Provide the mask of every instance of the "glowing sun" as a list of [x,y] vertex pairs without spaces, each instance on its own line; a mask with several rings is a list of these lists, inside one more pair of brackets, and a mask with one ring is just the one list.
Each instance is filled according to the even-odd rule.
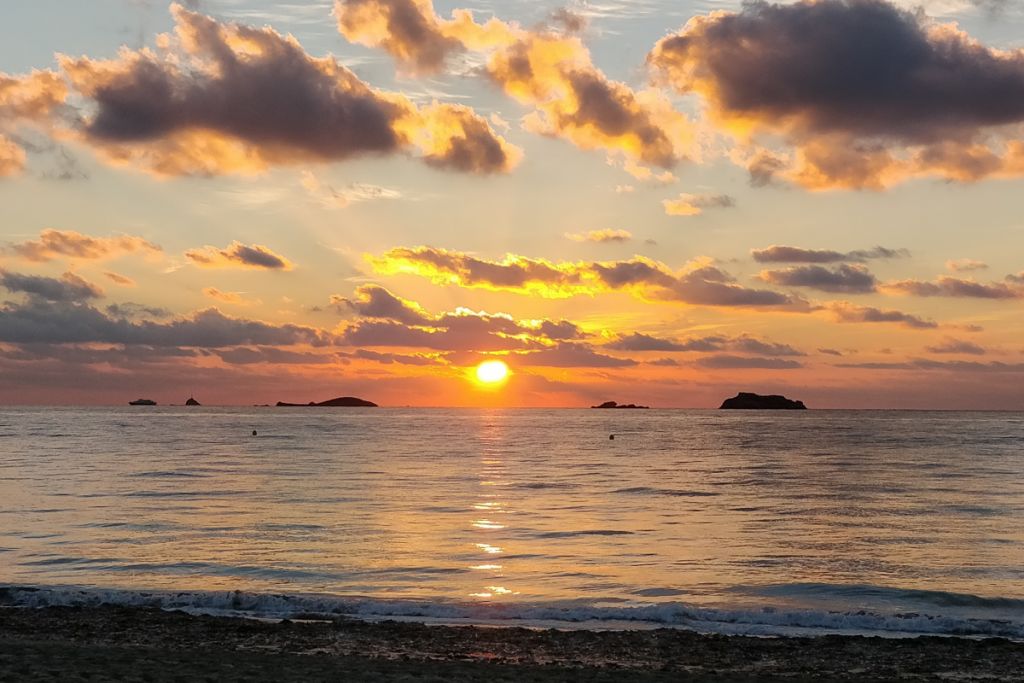
[[477,380],[485,384],[496,384],[505,381],[509,374],[509,367],[503,361],[497,360],[489,360],[483,362],[478,365],[475,372]]

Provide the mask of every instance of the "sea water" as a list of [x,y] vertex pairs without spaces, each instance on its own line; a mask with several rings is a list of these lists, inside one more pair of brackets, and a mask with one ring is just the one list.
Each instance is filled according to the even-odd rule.
[[769,634],[873,633],[1024,637],[1024,413],[873,411],[490,410],[275,408],[124,408],[0,408],[0,602],[29,605],[113,602],[269,616],[333,615],[588,628],[674,626],[713,632]]

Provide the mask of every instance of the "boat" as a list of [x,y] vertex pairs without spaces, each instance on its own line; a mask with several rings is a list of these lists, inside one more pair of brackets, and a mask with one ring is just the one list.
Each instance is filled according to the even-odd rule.
[[185,406],[201,406],[201,404],[192,396],[190,396],[188,400],[185,402]]
[[140,398],[133,401],[129,401],[129,405],[136,406],[155,406],[158,404],[154,401],[149,399]]

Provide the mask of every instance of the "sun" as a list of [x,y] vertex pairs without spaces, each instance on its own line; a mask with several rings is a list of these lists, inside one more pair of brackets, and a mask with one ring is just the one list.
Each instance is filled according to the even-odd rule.
[[489,360],[483,362],[478,365],[475,372],[477,380],[484,384],[497,384],[506,380],[509,374],[509,368],[507,364],[499,360]]

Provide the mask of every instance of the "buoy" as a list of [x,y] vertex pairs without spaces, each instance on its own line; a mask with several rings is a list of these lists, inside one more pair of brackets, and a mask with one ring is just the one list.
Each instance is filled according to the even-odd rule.
[[612,433],[609,437],[609,440],[613,440],[615,439],[615,435],[613,434]]
[[253,430],[252,433],[253,436],[257,436],[257,430]]

